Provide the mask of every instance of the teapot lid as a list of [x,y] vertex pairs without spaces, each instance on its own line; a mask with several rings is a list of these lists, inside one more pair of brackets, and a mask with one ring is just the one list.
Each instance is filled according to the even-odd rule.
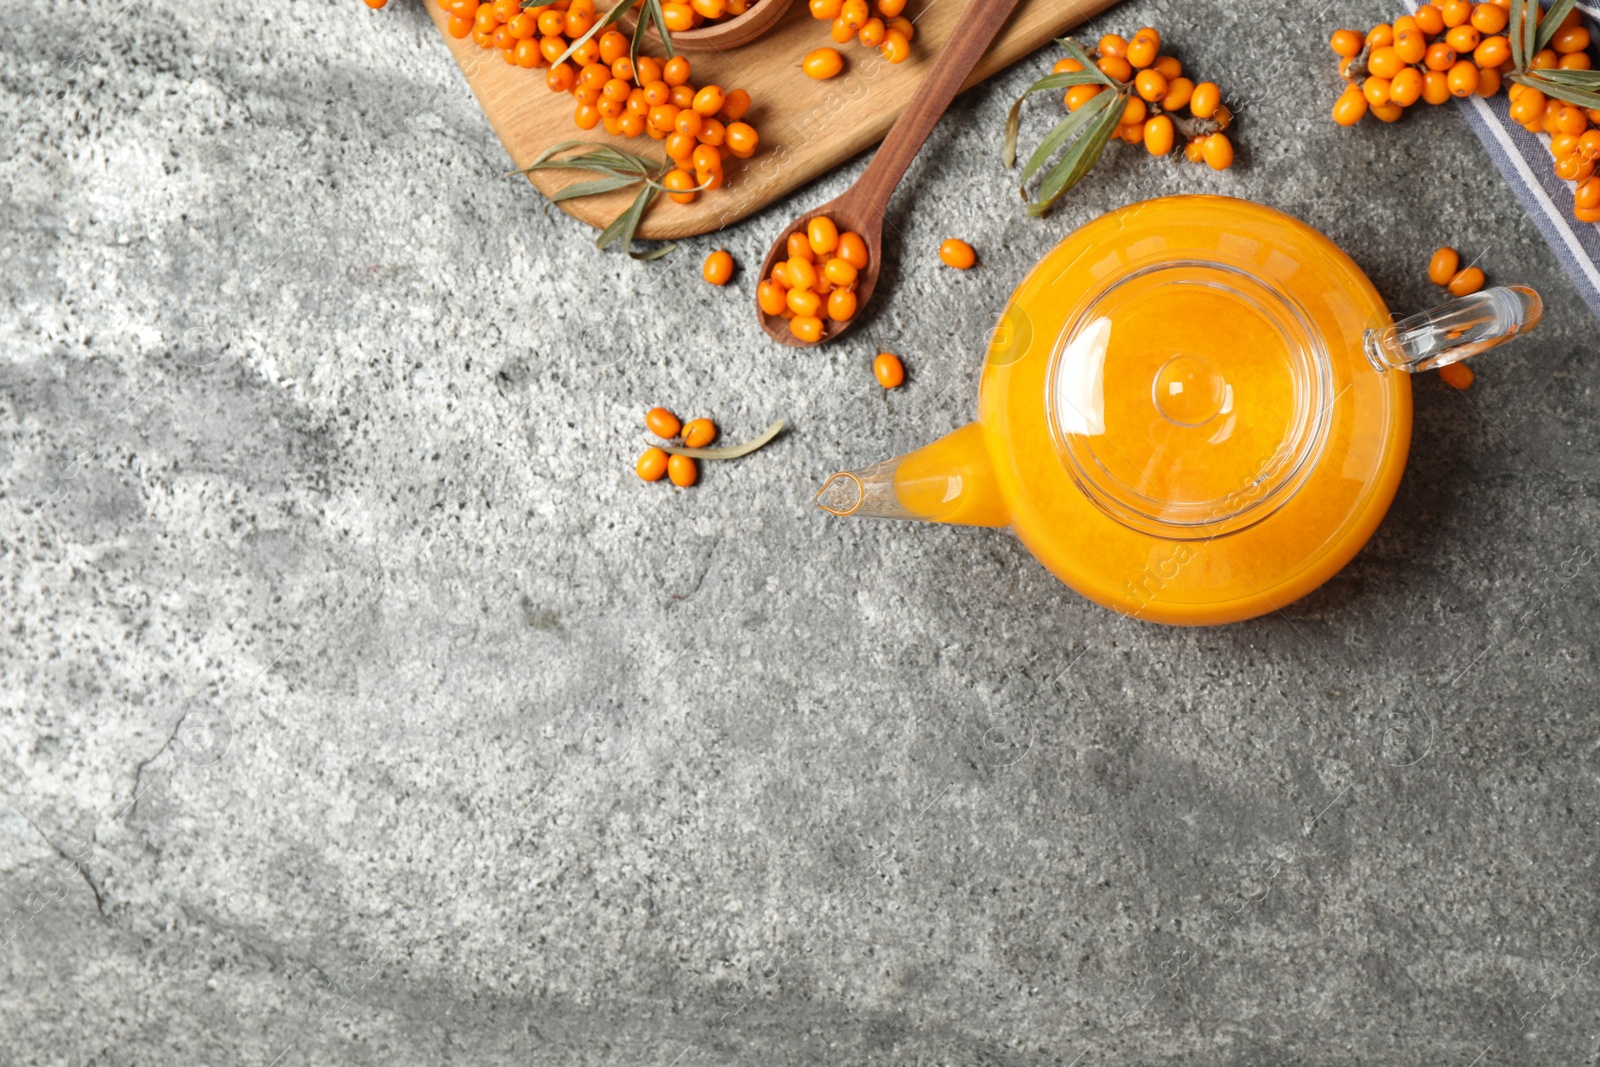
[[1059,340],[1046,385],[1048,414],[1057,445],[1079,487],[1100,508],[1130,528],[1171,540],[1209,539],[1253,526],[1283,505],[1307,479],[1328,436],[1334,379],[1324,342],[1292,295],[1245,257],[1234,259],[1222,247],[1191,257],[1156,260],[1130,270],[1110,272]]

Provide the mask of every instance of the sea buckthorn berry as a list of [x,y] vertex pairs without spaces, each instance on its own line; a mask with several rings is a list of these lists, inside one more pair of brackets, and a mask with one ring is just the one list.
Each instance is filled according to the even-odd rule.
[[613,77],[632,83],[635,77],[635,70],[631,59],[626,56],[618,58],[611,66]]
[[764,313],[770,316],[780,315],[787,306],[787,289],[772,278],[761,282],[758,287],[758,305]]
[[1384,104],[1371,106],[1370,111],[1374,117],[1386,123],[1394,123],[1404,116],[1405,110],[1402,106],[1391,102]]
[[1556,117],[1556,126],[1561,133],[1577,135],[1582,134],[1588,127],[1588,120],[1581,109],[1569,105],[1561,108]]
[[703,448],[708,446],[716,439],[717,429],[712,420],[705,418],[698,418],[690,421],[682,426],[682,440],[685,447],[692,448]]
[[657,436],[666,439],[671,439],[676,437],[680,431],[681,425],[677,416],[668,409],[658,406],[648,410],[645,415],[645,422],[648,429]]
[[854,284],[857,278],[859,270],[855,265],[839,256],[834,256],[825,263],[823,270],[823,277],[831,284],[837,286],[849,286]]
[[1487,98],[1498,94],[1502,86],[1502,76],[1499,70],[1494,67],[1480,69],[1479,83],[1476,92],[1478,96]]
[[578,38],[587,33],[594,23],[594,15],[592,11],[580,10],[576,8],[568,8],[565,19],[565,33],[568,38]]
[[749,112],[752,101],[749,93],[743,89],[735,89],[728,92],[724,98],[721,113],[730,123],[742,120]]
[[1473,94],[1478,86],[1480,75],[1478,67],[1469,60],[1462,59],[1452,66],[1448,74],[1450,91],[1455,97],[1465,97]]
[[692,71],[690,62],[686,57],[680,55],[669,59],[662,67],[662,79],[670,88],[686,84],[691,76]]
[[[700,113],[692,109],[680,109],[674,119],[673,130],[694,139],[702,131],[705,119]],[[643,102],[643,93],[636,90],[639,94],[639,99]],[[633,98],[630,96],[630,109],[633,109]]]
[[1126,57],[1128,41],[1120,35],[1114,34],[1107,34],[1102,36],[1097,45],[1097,50],[1100,55],[1122,58]]
[[835,223],[827,216],[818,216],[807,222],[806,237],[810,250],[818,257],[828,256],[834,253],[839,243],[839,232]]
[[1447,286],[1459,270],[1459,254],[1452,248],[1446,246],[1436,250],[1429,262],[1428,271],[1429,278],[1435,285]]
[[810,290],[814,288],[819,278],[814,264],[811,260],[798,257],[791,257],[787,262],[787,270],[788,284],[792,290]]
[[614,134],[620,132],[610,120],[618,119],[626,106],[620,101],[608,98],[603,98],[598,101],[597,107],[602,117],[606,122],[607,131]]
[[720,19],[728,10],[727,0],[691,0],[690,6],[695,13],[708,20]]
[[1475,377],[1474,373],[1465,363],[1457,362],[1437,368],[1440,379],[1450,386],[1458,390],[1465,390],[1472,385]]
[[1474,8],[1469,21],[1472,26],[1485,36],[1499,34],[1507,27],[1509,16],[1507,10],[1492,3],[1478,3]]
[[1337,55],[1344,57],[1353,57],[1359,54],[1364,44],[1362,37],[1354,31],[1346,29],[1340,29],[1333,33],[1330,41],[1332,49]]
[[674,2],[667,0],[662,5],[662,19],[669,31],[674,32],[680,32],[693,28],[695,20],[695,11],[688,3]]
[[664,147],[668,157],[681,166],[686,165],[692,167],[692,153],[696,145],[694,138],[679,131],[676,131],[667,137]]
[[1474,5],[1468,0],[1444,0],[1439,5],[1445,26],[1451,28],[1467,23],[1470,19]]
[[662,80],[662,65],[657,59],[647,56],[638,56],[635,60],[635,79],[638,86],[643,87]]
[[722,108],[725,98],[724,91],[717,85],[708,85],[698,90],[693,99],[693,110],[706,117],[714,116]]
[[814,19],[825,21],[831,21],[839,16],[843,0],[809,0],[808,6],[810,13]]
[[1052,74],[1071,73],[1083,70],[1083,67],[1079,61],[1071,57],[1063,57],[1056,62],[1052,69]]
[[788,235],[785,244],[788,259],[801,259],[814,262],[816,254],[810,245],[808,233],[804,232],[795,232]]
[[1586,223],[1600,223],[1600,207],[1590,208],[1575,207],[1574,212],[1574,216],[1578,221]]
[[1426,37],[1419,29],[1408,29],[1398,34],[1392,49],[1401,62],[1408,65],[1421,63],[1425,57],[1428,44]]
[[1438,105],[1448,102],[1452,97],[1449,87],[1448,75],[1443,72],[1429,70],[1424,75],[1423,99],[1431,105]]
[[675,486],[683,488],[691,487],[696,483],[698,475],[697,463],[691,457],[673,454],[669,458],[667,464],[667,471],[670,482]]
[[1385,23],[1373,27],[1366,36],[1366,43],[1373,48],[1392,45],[1394,38],[1394,33],[1392,25]]
[[649,109],[649,125],[654,128],[669,133],[674,131],[676,119],[680,110],[669,103]]
[[840,44],[847,43],[854,38],[856,32],[841,16],[834,19],[830,27],[830,36],[833,41]]
[[903,29],[898,25],[907,21],[903,19],[896,19],[894,27],[887,30],[882,44],[879,49],[880,55],[890,64],[897,64],[909,58],[911,33],[909,25]]
[[1425,65],[1431,70],[1446,72],[1457,62],[1457,54],[1445,41],[1435,41],[1428,49],[1424,59]]
[[734,262],[730,253],[720,249],[711,253],[704,262],[702,269],[702,277],[712,285],[721,286],[726,284],[731,278],[734,268]]
[[1153,64],[1159,53],[1161,41],[1159,33],[1155,29],[1147,27],[1139,30],[1128,43],[1125,57],[1135,69],[1145,69]]
[[857,33],[858,40],[864,47],[875,48],[880,47],[886,34],[886,27],[882,19],[876,17],[872,17],[862,24]]
[[1559,54],[1577,53],[1587,49],[1590,43],[1590,34],[1587,28],[1580,24],[1559,29],[1550,41],[1550,46]]
[[[630,138],[639,136],[647,132],[644,120],[638,113],[631,111],[625,111],[618,119],[618,127],[621,135]],[[656,134],[656,130],[651,130],[652,136]]]
[[1168,87],[1168,81],[1161,73],[1153,69],[1139,71],[1135,80],[1135,87],[1140,97],[1149,102],[1162,102]]
[[1435,36],[1443,32],[1446,28],[1441,11],[1436,5],[1430,3],[1419,6],[1413,17],[1418,26],[1422,31],[1430,36]]
[[1216,110],[1221,101],[1219,87],[1215,84],[1208,81],[1196,84],[1189,101],[1189,109],[1192,115],[1198,118],[1210,118]]
[[1498,67],[1511,58],[1508,37],[1497,35],[1483,38],[1474,51],[1473,60],[1482,68]]
[[1579,138],[1578,151],[1586,158],[1594,159],[1600,157],[1600,130],[1590,129],[1583,133]]
[[520,40],[534,38],[540,35],[537,16],[524,12],[514,17],[506,26],[514,37]]
[[546,73],[546,84],[551,91],[558,92],[571,91],[576,79],[576,74],[570,63],[563,62],[551,67]]
[[1143,122],[1120,124],[1116,135],[1123,141],[1131,145],[1141,144],[1143,139]]
[[657,447],[650,447],[641,454],[636,463],[636,472],[639,478],[646,482],[656,482],[666,475],[669,462],[668,453]]
[[1449,292],[1456,297],[1466,296],[1476,292],[1482,288],[1485,282],[1485,275],[1481,268],[1470,266],[1458,272],[1449,282],[1447,286]]
[[572,54],[572,59],[581,66],[598,61],[599,57],[598,44],[591,38],[576,46]]
[[472,31],[474,24],[472,19],[460,16],[451,16],[448,22],[447,28],[451,38],[460,39],[467,37]]
[[1123,56],[1103,55],[1096,62],[1096,66],[1106,75],[1120,82],[1127,82],[1133,75],[1133,67]]
[[724,138],[727,147],[732,154],[740,158],[747,158],[753,154],[759,142],[759,137],[754,127],[742,122],[734,122],[726,127]]
[[1382,77],[1373,76],[1367,78],[1362,84],[1362,91],[1369,103],[1374,106],[1381,106],[1391,103],[1391,92],[1392,84],[1390,80]]
[[1353,126],[1366,114],[1369,104],[1363,92],[1359,89],[1353,86],[1344,91],[1336,101],[1332,113],[1335,122],[1342,126]]
[[1413,67],[1405,67],[1391,81],[1389,92],[1390,102],[1407,108],[1421,98],[1424,85],[1424,78],[1422,72]]
[[1177,77],[1169,80],[1165,96],[1162,101],[1163,109],[1167,111],[1177,111],[1187,106],[1190,102],[1195,85],[1191,80],[1185,77]]
[[1592,68],[1592,61],[1587,52],[1577,52],[1561,55],[1558,65],[1559,69],[1566,69],[1587,70]]
[[904,367],[898,357],[890,353],[885,352],[878,355],[875,359],[873,365],[874,376],[881,386],[886,389],[891,389],[900,386],[904,380]]
[[1158,57],[1150,68],[1160,73],[1169,81],[1182,75],[1182,64],[1175,56],[1164,55]]
[[906,6],[906,0],[878,0],[877,6],[878,14],[887,21],[897,18],[902,14]]
[[1228,169],[1233,163],[1234,151],[1230,141],[1225,134],[1215,133],[1206,137],[1202,149],[1203,159],[1211,169],[1219,171]]
[[859,270],[867,269],[869,258],[869,254],[867,246],[861,235],[853,231],[847,231],[841,234],[838,247],[836,251],[838,257],[843,259]]
[[828,317],[833,321],[842,322],[848,321],[855,316],[858,305],[858,298],[853,290],[846,288],[836,288],[829,293],[826,300],[826,309]]
[[974,249],[965,241],[957,238],[950,238],[942,242],[939,251],[940,259],[947,265],[954,268],[963,270],[968,269],[975,265],[976,257]]
[[[1192,163],[1199,163],[1204,161],[1204,145],[1205,137],[1201,135],[1192,138],[1185,144],[1184,153],[1186,160]],[[1362,97],[1364,106],[1366,101]]]
[[668,172],[662,179],[662,183],[669,191],[669,196],[675,203],[684,204],[692,203],[697,195],[696,187],[698,184],[690,173],[680,167]]
[[1551,138],[1549,147],[1552,157],[1558,160],[1572,154],[1577,151],[1580,138],[1573,134],[1558,134]]
[[1522,90],[1512,102],[1510,112],[1512,119],[1524,124],[1542,119],[1547,99],[1540,90],[1530,87],[1522,87]]
[[786,298],[788,308],[797,316],[813,316],[818,314],[822,307],[822,297],[809,288],[793,288],[788,291]]
[[823,328],[822,320],[816,316],[797,316],[790,320],[790,331],[793,336],[806,343],[815,343],[821,339]]
[[1164,156],[1170,153],[1174,145],[1174,128],[1170,117],[1164,113],[1146,120],[1143,141],[1147,150],[1151,155]]
[[1592,176],[1595,170],[1595,162],[1591,159],[1585,159],[1578,154],[1574,153],[1557,160],[1554,169],[1556,175],[1563,180],[1581,182]]
[[[600,61],[608,65],[629,54],[629,39],[618,30],[608,30],[599,36]],[[558,35],[564,32],[564,20],[562,13],[547,9],[538,17],[541,31],[550,35]],[[561,24],[556,23],[557,18],[563,20]],[[554,29],[546,28],[553,25]]]
[[1138,124],[1142,125],[1147,115],[1147,106],[1141,97],[1134,95],[1130,95],[1125,103],[1121,119],[1121,125]]
[[1405,65],[1394,46],[1384,46],[1372,49],[1368,59],[1368,68],[1372,75],[1386,79],[1391,79]]
[[1079,85],[1069,88],[1064,98],[1065,105],[1072,111],[1077,110],[1106,88],[1102,85]]
[[1459,53],[1469,53],[1475,50],[1481,39],[1480,33],[1470,25],[1462,25],[1450,29],[1445,36],[1445,41]]
[[1589,209],[1600,208],[1600,178],[1591,177],[1580,184],[1574,193],[1575,205],[1577,209]]
[[702,123],[697,139],[702,145],[709,145],[714,147],[721,146],[726,139],[727,129],[722,123],[715,119],[705,119]]
[[597,108],[592,104],[579,103],[576,107],[574,115],[574,122],[580,130],[593,130],[600,122],[601,116]]
[[1559,63],[1559,56],[1552,48],[1545,48],[1536,52],[1531,61],[1530,66],[1534,69],[1555,69]]
[[840,73],[843,67],[842,55],[834,48],[819,48],[806,55],[802,62],[802,69],[805,74],[813,79],[824,80],[835,76]]

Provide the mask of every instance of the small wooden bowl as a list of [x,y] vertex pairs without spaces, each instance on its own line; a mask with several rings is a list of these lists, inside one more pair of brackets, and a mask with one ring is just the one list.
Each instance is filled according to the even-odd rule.
[[[671,33],[675,50],[687,53],[701,53],[725,51],[751,43],[767,33],[779,22],[795,0],[756,0],[744,14],[694,29]],[[632,36],[639,12],[637,8],[619,19],[618,24],[626,34]],[[660,35],[651,26],[644,38],[658,50],[661,46]]]

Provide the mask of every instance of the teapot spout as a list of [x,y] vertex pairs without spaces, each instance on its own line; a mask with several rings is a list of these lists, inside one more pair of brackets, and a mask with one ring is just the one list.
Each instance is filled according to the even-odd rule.
[[1414,373],[1458,362],[1533,330],[1542,317],[1542,300],[1533,289],[1523,286],[1506,286],[1484,290],[1408,317],[1388,327],[1367,331],[1364,340],[1364,351],[1373,368],[1381,372],[1393,369]]
[[815,494],[817,507],[836,516],[891,518],[987,527],[1002,527],[1009,524],[1009,514],[998,486],[980,424],[970,423],[920,450],[859,469],[834,473]]

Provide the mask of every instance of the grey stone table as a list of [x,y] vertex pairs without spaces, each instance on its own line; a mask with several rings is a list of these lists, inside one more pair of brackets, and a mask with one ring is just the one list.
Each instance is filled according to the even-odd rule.
[[[898,281],[846,343],[808,354],[766,344],[745,311],[754,278],[714,292],[696,277],[702,255],[723,244],[748,268],[787,217],[852,181],[860,160],[757,218],[651,265],[593,251],[588,233],[519,182],[416,4],[24,0],[0,19],[0,342],[0,584],[4,596],[0,840],[0,1064],[1578,1064],[1600,1057],[1597,656],[1595,325],[1451,107],[1344,132],[1325,118],[1337,86],[1325,35],[1395,13],[1375,0],[1308,8],[1265,0],[1130,1],[1090,30],[1153,25],[1240,104],[1238,169],[1221,175],[1117,151],[1046,221],[1026,219],[996,162],[1007,104],[1051,60],[1045,55],[960,98],[897,195],[887,259]],[[1414,453],[1394,508],[1368,548],[1326,588],[1277,615],[1225,628],[1178,631],[1116,617],[1065,590],[1004,532],[827,521],[808,502],[826,472],[918,445],[970,417],[984,337],[1015,281],[1062,235],[1105,209],[1176,190],[1248,195],[1307,219],[1351,252],[1399,310],[1427,304],[1426,254],[1447,241],[1548,298],[1537,337],[1485,358],[1470,393],[1419,379]],[[707,471],[694,491],[640,485],[631,472],[644,406],[712,414],[736,438],[784,416],[794,431],[757,458]],[[885,395],[867,369],[880,345],[906,357],[908,385]],[[950,234],[973,242],[983,264],[965,275],[939,267],[933,250]]]

